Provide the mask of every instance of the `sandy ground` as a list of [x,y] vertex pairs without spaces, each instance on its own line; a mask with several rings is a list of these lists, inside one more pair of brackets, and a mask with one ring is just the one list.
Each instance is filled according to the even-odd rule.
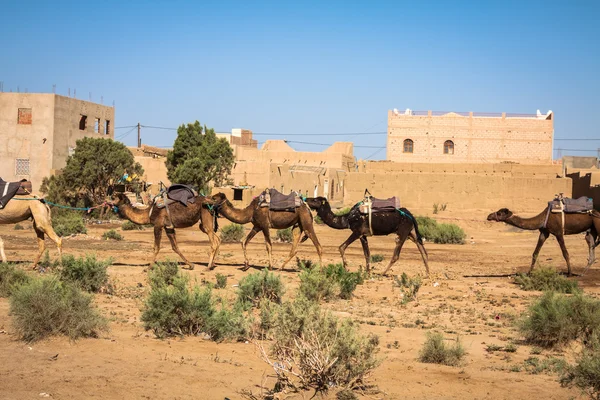
[[[382,392],[364,398],[407,399],[569,399],[581,396],[577,390],[561,388],[555,375],[510,371],[511,367],[531,356],[531,347],[519,343],[513,321],[539,293],[522,291],[507,277],[491,277],[527,270],[538,232],[520,231],[502,224],[464,219],[443,213],[444,219],[461,225],[469,235],[466,245],[439,245],[427,243],[432,277],[424,282],[417,301],[404,306],[400,302],[400,291],[393,287],[393,279],[377,275],[357,288],[354,299],[337,301],[324,305],[340,315],[359,321],[363,332],[374,332],[380,336],[383,362],[371,378]],[[110,267],[110,278],[117,288],[116,295],[97,295],[95,300],[102,313],[110,319],[110,332],[97,339],[86,339],[72,342],[64,338],[54,338],[30,344],[17,340],[12,330],[8,299],[0,298],[0,399],[37,399],[46,394],[55,399],[239,399],[241,389],[256,389],[263,381],[272,386],[272,371],[261,361],[252,343],[216,343],[197,337],[158,340],[139,323],[140,311],[147,290],[146,267],[140,265],[150,261],[153,236],[151,230],[121,232],[126,240],[120,242],[100,240],[102,233],[115,225],[91,225],[87,236],[64,240],[64,252],[78,255],[93,252],[101,258],[113,257],[117,265]],[[238,269],[243,260],[239,244],[222,244],[216,270],[207,272],[208,238],[195,228],[177,230],[181,250],[199,265],[190,274],[199,280],[215,281],[216,272],[228,275],[228,288],[217,290],[220,295],[234,296],[235,284],[246,274]],[[464,366],[452,367],[419,363],[417,357],[428,330],[432,328],[443,332],[448,340],[460,335],[468,353]],[[15,231],[12,226],[0,226],[9,260],[32,261],[37,247],[32,229]],[[317,234],[324,247],[324,262],[340,262],[337,246],[349,236],[349,231],[339,231],[317,225]],[[393,273],[422,274],[425,270],[415,245],[407,242]],[[587,248],[582,234],[566,238],[576,274],[581,271],[587,260]],[[380,272],[384,269],[394,247],[394,237],[370,238],[371,253],[384,255],[384,261],[374,266]],[[540,257],[542,264],[566,269],[556,239],[547,240]],[[262,235],[257,235],[248,250],[255,271],[267,264]],[[585,278],[576,278],[588,293],[600,294],[600,264],[596,263]],[[348,249],[351,270],[357,270],[364,262],[362,249],[358,241]],[[505,345],[517,339],[518,350],[514,353],[485,351],[488,344]],[[290,295],[298,284],[297,272],[290,269],[281,273]],[[275,262],[279,265],[290,250],[288,244],[278,243],[274,245]],[[309,240],[300,246],[299,257],[316,259],[314,248]],[[557,353],[546,351],[536,357],[564,357],[571,361],[575,352],[568,349]],[[159,259],[177,259],[165,237]],[[57,255],[55,246],[47,240],[51,256]]]

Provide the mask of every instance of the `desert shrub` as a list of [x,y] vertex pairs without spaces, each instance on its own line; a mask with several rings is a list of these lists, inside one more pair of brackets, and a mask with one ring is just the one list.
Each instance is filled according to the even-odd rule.
[[316,215],[314,217],[314,222],[319,225],[325,224],[324,223],[320,216]]
[[57,266],[57,274],[60,280],[74,284],[83,290],[90,292],[98,292],[102,289],[107,287],[108,281],[108,276],[107,269],[112,263],[112,259],[101,260],[97,260],[95,255],[86,254],[85,258],[83,257],[76,258],[72,255],[66,255],[62,257],[62,266]]
[[121,229],[124,231],[137,230],[142,230],[145,228],[141,225],[138,225],[128,220],[124,222],[123,222],[121,226]]
[[156,288],[165,286],[172,285],[175,278],[178,274],[179,271],[177,263],[173,261],[167,260],[168,261],[155,263],[151,270],[149,274],[149,283],[152,288]]
[[466,352],[460,341],[459,337],[457,337],[452,346],[447,346],[444,342],[444,338],[441,332],[428,332],[426,341],[423,346],[419,354],[419,361],[425,363],[433,363],[454,366],[459,365],[466,354]]
[[349,320],[340,320],[328,312],[322,311],[318,304],[299,296],[294,302],[287,302],[281,305],[275,319],[273,331],[274,341],[270,350],[271,358],[265,357],[266,353],[263,348],[263,359],[274,367],[278,377],[277,389],[307,390],[312,389],[318,392],[324,392],[333,386],[342,389],[351,389],[363,387],[369,374],[381,361],[376,357],[379,350],[379,340],[377,336],[371,335],[364,336],[359,333],[357,324]]
[[397,286],[403,290],[402,299],[402,304],[405,304],[409,302],[417,299],[417,295],[420,288],[422,284],[422,278],[418,275],[414,277],[410,278],[408,276],[404,271],[400,278],[394,275],[394,286]]
[[297,257],[296,259],[296,263],[297,267],[299,270],[308,269],[314,268],[316,265],[312,260],[308,259],[301,259]]
[[278,230],[276,236],[276,237],[278,241],[286,243],[291,243],[293,240],[293,236],[292,227],[287,227],[289,228]]
[[32,278],[28,275],[22,270],[9,263],[4,263],[0,262],[0,297],[7,297],[11,294],[15,287],[28,283]]
[[427,217],[418,216],[416,218],[421,236],[429,241],[440,244],[464,244],[466,233],[458,226],[454,224],[439,223],[434,219]]
[[258,327],[263,337],[265,337],[269,331],[273,328],[274,324],[275,317],[278,305],[267,299],[261,299],[259,306],[259,325]]
[[334,212],[334,213],[336,216],[340,216],[345,215],[349,213],[351,209],[351,207],[344,207]]
[[543,374],[541,373],[547,374],[562,373],[567,367],[567,363],[564,358],[552,357],[541,359],[537,357],[529,357],[523,361],[523,369],[530,374],[534,375]]
[[67,236],[75,234],[86,234],[87,230],[85,224],[82,214],[78,212],[67,212],[55,213],[53,210],[52,217],[52,226],[58,236]]
[[99,333],[107,328],[107,322],[92,305],[93,297],[89,294],[83,292],[73,284],[66,282],[62,282],[55,277],[50,276],[31,280],[23,285],[14,287],[10,300],[10,311],[13,316],[14,327],[21,339],[28,341],[35,341],[51,335],[65,335],[72,339],[83,337],[96,337]]
[[374,254],[376,255],[371,255],[370,260],[371,258],[371,262],[378,263],[376,262],[380,262],[384,260],[384,256],[380,254]]
[[571,387],[576,387],[593,399],[600,400],[600,342],[597,342],[589,348],[584,348],[580,355],[576,358],[576,364],[566,366],[560,378],[560,382],[562,386]]
[[244,235],[244,226],[237,224],[233,223],[223,227],[221,230],[221,238],[222,242],[229,243],[241,242]]
[[103,239],[108,240],[110,239],[111,240],[121,241],[123,238],[123,236],[113,229],[106,231],[102,236]]
[[217,273],[216,276],[216,281],[215,288],[220,289],[226,288],[227,284],[227,276],[223,275],[224,274]]
[[24,230],[24,227],[21,225],[17,223],[16,225],[15,223],[14,230]]
[[242,304],[244,308],[248,309],[254,305],[258,305],[261,299],[266,299],[278,303],[280,302],[285,290],[280,277],[269,271],[265,268],[263,271],[250,274],[240,280],[238,288],[238,303]]
[[166,265],[154,268],[157,270],[162,267],[162,272],[154,274],[151,278],[151,290],[142,310],[141,319],[146,330],[152,330],[157,337],[161,338],[174,335],[197,335],[203,332],[210,336],[211,340],[220,341],[226,339],[241,339],[246,333],[246,320],[241,311],[241,307],[233,307],[230,311],[224,304],[221,309],[217,311],[210,287],[199,288],[198,286],[189,287],[189,276],[178,273],[170,275],[172,271],[171,264]]
[[570,297],[552,292],[547,292],[530,306],[526,315],[519,323],[519,329],[527,343],[543,347],[553,347],[565,345],[573,340],[581,339],[585,343],[590,342],[591,338],[600,332],[600,301],[590,297],[579,294]]
[[544,267],[533,270],[530,274],[518,274],[515,278],[515,283],[520,286],[520,288],[526,291],[553,291],[559,293],[567,293],[571,294],[580,292],[581,290],[578,285],[577,281],[567,279],[559,274],[554,268],[548,267]]
[[350,299],[358,284],[364,283],[364,275],[361,271],[353,273],[346,271],[342,264],[330,264],[323,268],[304,269],[300,274],[300,279],[299,294],[312,301],[330,300],[337,298]]

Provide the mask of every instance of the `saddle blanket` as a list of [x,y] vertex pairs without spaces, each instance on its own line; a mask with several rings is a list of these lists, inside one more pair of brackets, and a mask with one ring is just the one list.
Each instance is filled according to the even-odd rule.
[[186,185],[180,184],[172,184],[167,190],[167,197],[174,202],[178,202],[182,204],[187,207],[187,203],[195,203],[195,198],[198,194],[194,189]]
[[16,195],[26,195],[30,194],[32,190],[32,186],[30,182],[24,179],[19,182],[6,182],[0,178],[0,209],[3,209],[10,200]]
[[283,211],[292,210],[302,205],[302,198],[293,192],[288,195],[283,194],[279,192],[275,189],[266,189],[259,197],[259,207],[269,207],[269,210],[274,211]]
[[554,213],[559,213],[564,211],[566,213],[581,213],[590,212],[593,208],[593,199],[583,196],[577,199],[565,198],[556,198],[548,203],[550,210]]
[[[387,199],[379,199],[371,197],[370,199],[371,203],[371,212],[377,213],[375,212],[394,211],[400,208],[400,201],[398,197],[395,196]],[[359,206],[359,211],[363,214],[368,214],[369,210],[368,203],[363,202]]]

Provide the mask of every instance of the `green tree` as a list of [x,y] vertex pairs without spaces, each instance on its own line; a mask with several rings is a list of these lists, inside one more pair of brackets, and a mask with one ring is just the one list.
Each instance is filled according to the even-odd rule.
[[171,182],[192,185],[199,189],[207,189],[209,183],[213,182],[216,187],[222,185],[225,179],[230,172],[234,161],[233,151],[225,139],[217,139],[213,128],[209,129],[196,121],[192,124],[182,125],[177,130],[178,135],[174,143],[173,150],[168,152],[166,164],[168,172],[168,177]]
[[60,175],[44,178],[40,191],[48,195],[49,201],[63,201],[72,205],[80,204],[83,198],[85,205],[98,204],[104,201],[108,187],[119,180],[127,169],[130,176],[134,174],[140,176],[144,173],[141,165],[135,161],[133,155],[124,144],[108,139],[87,137],[77,141],[74,153],[67,158],[67,162]]

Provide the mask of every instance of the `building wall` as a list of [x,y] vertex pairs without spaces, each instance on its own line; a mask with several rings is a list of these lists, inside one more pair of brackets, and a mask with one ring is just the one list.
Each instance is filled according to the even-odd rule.
[[571,178],[559,178],[561,166],[541,166],[506,164],[434,164],[379,162],[370,162],[359,165],[359,172],[349,173],[346,179],[344,203],[348,205],[354,204],[362,199],[366,188],[374,196],[380,198],[399,196],[403,206],[423,212],[430,212],[433,208],[433,204],[446,204],[449,210],[479,210],[480,212],[473,215],[474,219],[482,220],[490,212],[506,206],[515,212],[539,213],[555,195],[562,192],[567,196],[571,196],[572,182]]
[[[526,164],[552,164],[553,130],[553,114],[539,117],[535,115],[513,114],[444,113],[432,112],[414,112],[405,114],[388,111],[387,160],[405,162],[452,163],[466,162],[475,163],[515,162]],[[454,154],[444,154],[444,144],[448,139],[454,143]],[[413,153],[404,153],[404,139],[413,139]]]

